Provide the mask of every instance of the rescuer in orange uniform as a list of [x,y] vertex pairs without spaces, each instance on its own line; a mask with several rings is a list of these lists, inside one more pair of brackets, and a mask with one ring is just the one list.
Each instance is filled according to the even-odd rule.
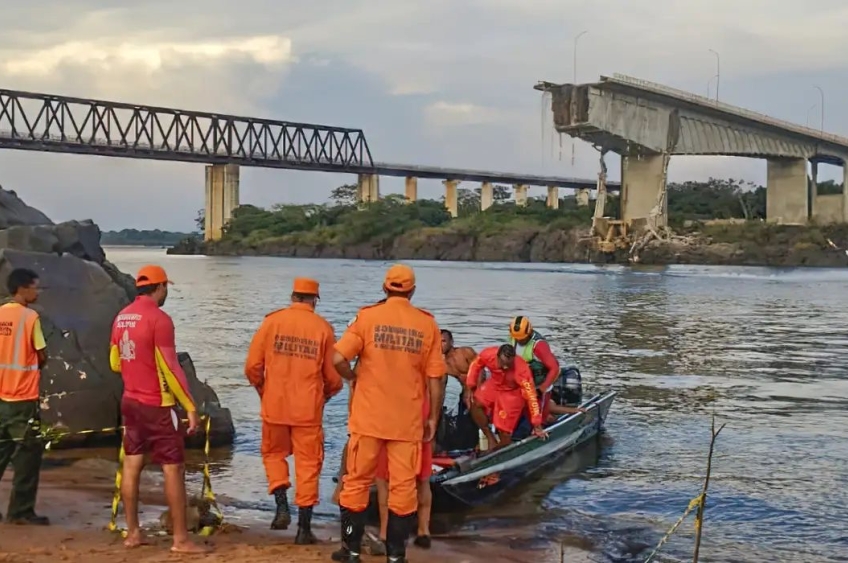
[[173,523],[173,553],[207,553],[208,548],[195,544],[188,536],[186,514],[185,467],[185,430],[175,408],[177,401],[187,413],[189,422],[188,435],[196,432],[200,421],[185,374],[177,359],[174,324],[170,316],[161,309],[167,298],[170,281],[164,269],[156,265],[141,267],[136,278],[137,296],[135,301],[120,311],[113,323],[110,350],[110,362],[112,370],[121,374],[124,386],[121,409],[124,432],[123,445],[125,454],[121,487],[127,525],[126,547],[133,548],[144,544],[138,517],[138,500],[140,475],[144,467],[144,456],[149,452],[152,463],[161,465],[165,481],[165,492]]
[[47,517],[38,516],[34,513],[42,457],[44,449],[33,422],[37,423],[39,419],[40,370],[46,362],[46,345],[38,313],[28,307],[37,300],[40,291],[38,275],[34,271],[26,269],[14,269],[6,282],[11,301],[0,306],[0,480],[9,462],[13,464],[14,476],[7,517],[10,524],[49,525]]
[[269,484],[268,491],[275,496],[276,512],[271,529],[286,530],[292,521],[286,491],[291,485],[287,457],[294,455],[297,487],[294,500],[299,509],[298,531],[294,542],[301,545],[314,544],[317,540],[311,530],[313,507],[319,503],[319,479],[324,459],[323,412],[325,403],[342,389],[343,383],[333,364],[335,337],[332,326],[314,311],[319,298],[319,285],[317,281],[298,277],[293,284],[290,306],[267,315],[252,340],[245,365],[245,374],[261,397],[262,439],[261,452]]
[[[359,563],[364,529],[364,512],[368,504],[370,488],[374,481],[381,449],[387,450],[389,481],[389,514],[387,530],[387,558],[390,563],[405,562],[406,544],[418,503],[416,482],[420,467],[422,443],[433,440],[443,402],[443,380],[446,371],[439,327],[431,314],[415,307],[410,302],[415,290],[415,274],[409,266],[395,265],[388,270],[383,285],[387,298],[385,302],[362,308],[337,344],[334,362],[343,379],[356,380],[356,390],[353,395],[349,423],[350,437],[347,452],[347,470],[340,495],[343,543],[350,563]],[[425,420],[423,415],[425,396],[430,398],[430,416]],[[358,356],[358,364],[354,375],[349,362]]]
[[[469,394],[473,399],[473,404],[468,406],[473,419],[486,436],[490,449],[502,448],[511,443],[513,433],[527,404],[534,435],[541,438],[546,438],[547,434],[542,427],[543,419],[531,371],[527,363],[522,358],[516,357],[515,348],[508,343],[498,347],[485,348],[472,363],[466,379]],[[490,371],[491,376],[477,389],[479,377],[484,367]],[[498,432],[497,439],[488,427],[490,422]]]

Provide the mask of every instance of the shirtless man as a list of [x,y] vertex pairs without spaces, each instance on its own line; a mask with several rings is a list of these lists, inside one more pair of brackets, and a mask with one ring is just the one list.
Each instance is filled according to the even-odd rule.
[[[441,329],[442,349],[447,367],[447,374],[456,378],[462,385],[464,395],[465,391],[465,378],[470,367],[477,354],[473,348],[469,347],[462,347],[458,348],[454,347],[454,342],[452,332],[446,329]],[[445,378],[445,386],[447,381]]]

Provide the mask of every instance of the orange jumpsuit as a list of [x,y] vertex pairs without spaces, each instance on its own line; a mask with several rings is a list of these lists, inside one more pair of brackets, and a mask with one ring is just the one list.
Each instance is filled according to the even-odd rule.
[[261,417],[263,421],[261,451],[269,486],[269,494],[280,487],[290,487],[290,476],[287,457],[293,454],[295,458],[296,483],[295,504],[300,507],[311,507],[319,503],[319,479],[324,457],[324,441],[322,425],[324,403],[342,389],[342,381],[332,362],[335,339],[333,328],[306,303],[293,303],[290,307],[268,314],[251,342],[245,366],[245,373],[249,381],[259,391],[261,398]]
[[416,480],[421,466],[421,451],[424,434],[423,403],[428,390],[427,379],[444,377],[446,368],[441,350],[440,329],[431,314],[413,306],[407,298],[390,296],[386,301],[361,309],[337,344],[335,349],[348,360],[358,357],[356,389],[352,399],[349,423],[350,436],[347,453],[347,473],[344,477],[340,500],[341,507],[357,513],[364,511],[368,504],[370,487],[374,480],[381,451],[384,447],[388,458],[389,491],[388,508],[399,517],[415,513],[418,504]]
[[[466,379],[468,389],[472,391],[475,402],[482,406],[487,416],[497,430],[509,434],[513,433],[520,419],[526,404],[528,408],[532,426],[540,426],[543,421],[541,408],[538,402],[532,373],[526,361],[516,356],[512,369],[504,371],[500,368],[497,361],[498,345],[483,350],[472,363]],[[490,370],[491,376],[477,389],[477,383],[483,368]]]

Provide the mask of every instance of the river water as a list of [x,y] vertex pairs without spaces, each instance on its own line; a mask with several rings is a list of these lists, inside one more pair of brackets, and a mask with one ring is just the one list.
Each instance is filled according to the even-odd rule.
[[[618,391],[604,436],[510,502],[471,515],[448,532],[452,537],[481,538],[527,553],[527,560],[541,561],[532,550],[554,541],[591,550],[593,561],[641,562],[700,490],[709,445],[711,416],[728,425],[718,438],[700,560],[725,562],[848,561],[848,468],[848,380],[847,271],[708,267],[626,268],[617,266],[496,264],[418,262],[416,304],[432,311],[442,327],[453,330],[457,344],[481,348],[504,340],[509,317],[519,312],[530,316],[537,327],[550,336],[555,353],[579,365],[590,392],[609,388]],[[310,275],[320,280],[323,298],[318,310],[341,332],[360,306],[381,298],[380,284],[388,263],[340,260],[166,256],[162,250],[107,248],[108,257],[123,270],[134,273],[145,262],[161,263],[175,281],[166,308],[176,322],[178,347],[191,353],[200,376],[215,387],[223,404],[232,410],[238,434],[233,450],[216,456],[213,481],[230,519],[270,519],[272,507],[259,454],[258,398],[241,373],[250,337],[266,313],[286,305],[293,276]],[[327,452],[319,514],[329,520],[338,513],[329,500],[345,434],[346,394],[329,403],[326,415]],[[672,538],[658,561],[690,560],[694,534],[691,518]]]

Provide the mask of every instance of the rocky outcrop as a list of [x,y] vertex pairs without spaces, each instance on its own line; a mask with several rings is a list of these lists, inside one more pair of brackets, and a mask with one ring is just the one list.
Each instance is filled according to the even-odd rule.
[[691,232],[685,237],[676,237],[669,241],[652,241],[639,250],[637,260],[632,261],[628,249],[621,249],[612,254],[598,252],[588,234],[588,227],[582,229],[560,230],[541,227],[524,227],[502,232],[482,234],[446,228],[420,228],[388,240],[379,240],[345,246],[302,243],[296,236],[279,238],[251,246],[229,240],[174,248],[169,251],[174,254],[191,254],[363,259],[372,260],[433,260],[456,261],[568,263],[606,263],[658,265],[678,264],[731,265],[794,267],[798,266],[843,267],[848,265],[848,225],[796,227],[751,224],[743,226],[751,231],[724,233],[718,239],[709,233]]
[[[135,297],[134,279],[107,261],[100,245],[100,230],[92,221],[76,221],[54,224],[43,213],[27,206],[13,193],[0,189],[0,260],[0,280],[5,280],[12,269],[23,267],[37,272],[45,289],[34,308],[40,313],[48,347],[48,363],[42,371],[42,415],[44,423],[61,427],[73,432],[115,427],[120,424],[121,376],[111,371],[108,356],[111,325],[118,312]],[[180,361],[187,373],[193,394],[203,412],[211,415],[213,423],[211,437],[216,444],[231,443],[235,434],[229,409],[222,408],[213,389],[198,380],[191,358],[181,352]],[[85,434],[62,439],[58,445],[81,445],[104,438],[103,434]],[[9,298],[4,284],[0,289],[0,299]]]

